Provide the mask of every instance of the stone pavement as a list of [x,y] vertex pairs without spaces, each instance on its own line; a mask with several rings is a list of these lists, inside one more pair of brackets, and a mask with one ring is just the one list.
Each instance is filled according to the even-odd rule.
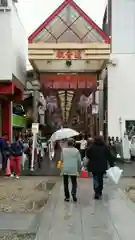
[[12,231],[25,232],[35,232],[35,226],[34,221],[36,218],[36,214],[32,213],[31,214],[27,213],[2,213],[1,211],[0,216],[0,236],[3,231],[8,232]]
[[60,180],[56,185],[49,202],[45,208],[41,219],[40,226],[38,233],[35,240],[57,240],[61,239],[68,240],[131,240],[135,239],[135,207],[134,203],[130,201],[121,189],[117,186],[113,184],[107,179],[105,179],[105,188],[103,198],[102,200],[93,200],[92,183],[92,179],[79,179],[78,200],[79,200],[77,204],[73,203],[74,202],[66,203],[63,200],[63,188]]

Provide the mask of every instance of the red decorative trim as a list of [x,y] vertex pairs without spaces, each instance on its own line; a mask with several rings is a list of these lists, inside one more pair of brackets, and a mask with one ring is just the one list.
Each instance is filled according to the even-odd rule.
[[0,84],[0,95],[10,96],[14,96],[13,99],[17,101],[23,100],[23,92],[17,87],[16,83],[15,83],[12,81],[7,81],[9,82],[1,83]]
[[90,24],[99,34],[100,35],[102,36],[106,43],[110,43],[110,39],[109,36],[107,36],[103,30],[88,16],[76,3],[72,0],[70,3],[71,6],[88,22],[88,24]]
[[32,43],[33,39],[48,25],[62,10],[68,5],[69,1],[70,0],[67,0],[65,1],[51,14],[38,28],[30,35],[28,39],[29,43]]
[[101,35],[106,43],[110,43],[110,38],[106,35],[102,29],[98,27],[98,26],[84,11],[72,0],[66,0],[49,16],[36,30],[36,31],[31,34],[28,39],[29,43],[32,43],[33,39],[50,23],[65,7],[69,4],[70,4],[70,6],[74,8],[87,22]]
[[14,87],[12,83],[13,82],[8,82],[6,83],[0,83],[0,94],[5,95],[9,95],[14,94]]

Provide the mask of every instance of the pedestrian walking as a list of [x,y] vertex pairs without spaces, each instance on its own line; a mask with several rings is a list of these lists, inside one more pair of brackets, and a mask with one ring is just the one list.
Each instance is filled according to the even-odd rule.
[[80,148],[81,158],[83,162],[83,158],[85,157],[85,153],[87,145],[87,141],[84,136],[83,138],[82,136],[82,140],[80,142]]
[[70,178],[72,183],[72,187],[71,194],[74,202],[77,202],[77,196],[76,198],[77,190],[77,177],[78,175],[81,171],[81,158],[79,150],[74,147],[74,140],[72,139],[68,139],[67,143],[67,147],[63,148],[62,149],[61,153],[62,167],[61,171],[62,171],[64,187],[65,199],[65,201],[69,202],[68,201],[70,200],[69,185],[69,178]]
[[8,134],[6,133],[4,133],[0,139],[0,149],[2,157],[2,168],[4,172],[4,174],[6,174],[6,170],[8,161],[9,156],[10,158],[11,151],[10,153],[10,148],[8,140]]
[[18,136],[14,139],[16,140],[11,144],[11,152],[12,154],[10,166],[11,173],[11,177],[14,177],[14,173],[15,174],[17,179],[19,179],[20,175],[20,162],[23,151],[23,146],[21,142],[20,141],[20,140]]
[[32,139],[29,139],[28,145],[25,150],[25,154],[27,155],[28,163],[28,169],[30,170],[31,169],[32,157],[32,155],[33,143]]
[[108,162],[111,168],[112,167],[114,166],[114,158],[109,150],[109,149],[105,144],[103,139],[101,136],[95,138],[93,144],[89,147],[88,147],[86,152],[86,156],[88,159],[87,167],[88,171],[88,172],[92,172],[93,178],[93,186],[95,194],[95,199],[100,199],[102,195],[103,187],[103,178],[105,173],[108,168]]

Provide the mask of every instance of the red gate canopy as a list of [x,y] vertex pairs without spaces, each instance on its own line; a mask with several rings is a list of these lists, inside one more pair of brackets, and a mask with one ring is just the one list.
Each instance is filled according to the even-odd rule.
[[87,14],[72,0],[65,0],[44,22],[38,27],[36,31],[31,34],[29,38],[29,43],[43,42],[45,43],[50,42],[54,43],[61,42],[80,42],[84,43],[91,42],[104,42],[109,43],[110,41],[109,37],[105,34]]

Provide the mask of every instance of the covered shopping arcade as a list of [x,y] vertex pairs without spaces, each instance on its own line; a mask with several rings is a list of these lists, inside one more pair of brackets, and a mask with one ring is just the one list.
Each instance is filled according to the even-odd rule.
[[46,122],[52,126],[52,128],[57,128],[61,126],[70,126],[81,131],[93,134],[98,133],[98,106],[97,95],[98,83],[100,79],[100,75],[103,68],[105,68],[110,56],[110,39],[84,12],[73,0],[65,0],[31,35],[29,38],[29,60],[34,70],[35,77],[40,83],[41,90],[46,98],[47,102],[47,113]]

